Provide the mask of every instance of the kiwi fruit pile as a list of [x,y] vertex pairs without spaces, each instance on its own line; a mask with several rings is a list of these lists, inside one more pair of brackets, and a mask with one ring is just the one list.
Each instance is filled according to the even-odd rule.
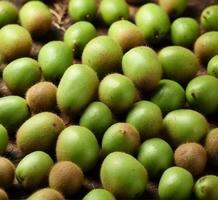
[[214,0],[201,1],[187,0],[40,0],[1,0],[0,5],[0,173],[0,200],[16,199],[39,200],[136,200],[140,199],[157,200],[218,200],[218,49],[218,2]]

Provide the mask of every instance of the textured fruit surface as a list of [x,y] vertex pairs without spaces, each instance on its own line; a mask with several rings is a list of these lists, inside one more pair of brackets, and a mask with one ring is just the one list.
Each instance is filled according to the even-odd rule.
[[5,193],[7,192],[2,189],[0,189],[0,199],[3,200],[9,200],[8,195],[9,194]]
[[75,126],[70,126],[63,130],[59,136],[58,139],[56,147],[56,152],[57,160],[60,161],[71,161],[78,165],[82,170],[87,171],[92,169],[96,164],[98,160],[99,152],[99,148],[97,140],[92,132],[88,129],[84,127],[73,125]]
[[3,154],[5,151],[7,147],[9,138],[8,137],[8,133],[4,126],[3,127],[0,123],[0,154]]
[[212,57],[208,63],[207,68],[207,74],[210,75],[214,76],[214,77],[218,78],[218,55],[214,56],[213,59]]
[[79,64],[75,64],[68,68],[61,79],[61,80],[58,86],[57,93],[57,102],[60,109],[65,112],[71,114],[76,113],[80,111],[92,100],[96,93],[99,82],[97,75],[93,69],[86,65]]
[[104,189],[108,190],[110,192],[116,196],[114,197],[128,199],[136,198],[142,194],[145,189],[147,185],[148,177],[147,172],[143,165],[133,157],[128,154],[120,152],[114,152],[110,154],[104,159],[104,160],[102,164],[100,172],[101,182],[103,185]]
[[92,190],[88,193],[83,198],[82,200],[103,200],[101,199],[108,200],[116,200],[114,196],[111,193],[104,189],[94,189]]

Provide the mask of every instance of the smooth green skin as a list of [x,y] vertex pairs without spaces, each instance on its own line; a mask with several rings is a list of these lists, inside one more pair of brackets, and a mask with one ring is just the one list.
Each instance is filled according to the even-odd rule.
[[82,200],[116,200],[116,199],[111,193],[104,189],[94,189],[92,190],[87,194],[83,198]]
[[0,123],[0,154],[3,154],[5,151],[7,147],[9,138],[8,135],[8,133],[4,126],[3,127]]
[[163,121],[163,131],[166,135],[169,140],[170,140],[171,144],[177,146],[180,144],[188,142],[198,142],[207,134],[208,130],[208,124],[206,118],[201,114],[193,110],[185,109],[180,109],[171,112],[166,115]]
[[218,16],[218,5],[213,5],[206,7],[202,12],[200,18],[201,26],[202,24],[203,28],[207,30],[208,31],[218,31],[218,26],[217,22]]
[[167,34],[170,29],[170,22],[169,17],[165,11],[158,5],[153,3],[148,3],[140,7],[136,14],[135,19],[136,24],[144,33],[145,38],[147,42],[153,44],[157,44],[163,41],[165,38]]
[[100,176],[101,182],[104,188],[105,189],[112,193],[115,197],[125,199],[132,199],[136,197],[140,197],[140,196],[144,191],[147,185],[148,179],[148,175],[146,170],[142,164],[140,162],[130,155],[122,152],[114,152],[110,154],[104,159],[104,160],[101,166],[100,172]]
[[65,31],[64,36],[64,42],[73,50],[73,54],[78,57],[80,57],[82,54],[84,48],[89,41],[97,36],[96,28],[89,22],[83,21],[79,22],[78,22],[72,25]]
[[159,196],[161,200],[174,200],[172,199],[181,200],[186,200],[190,198],[192,190],[193,184],[194,186],[194,181],[192,176],[191,173],[184,169],[180,167],[171,167],[166,170],[161,177],[159,184],[158,189]]
[[203,34],[199,37],[198,38],[195,43],[194,48],[194,52],[199,59],[203,64],[207,64],[210,59],[218,54],[218,42],[217,44],[218,38],[218,31],[211,31]]
[[64,42],[60,41],[51,41],[43,46],[40,50],[38,56],[38,61],[41,67],[43,76],[48,80],[53,81],[58,81],[63,75],[67,68],[71,66],[73,61],[73,53],[71,49]]
[[5,26],[0,29],[0,36],[1,40],[0,47],[0,53],[3,58],[5,61],[9,61],[13,60],[17,58],[24,57],[29,55],[32,47],[32,39],[30,34],[26,29],[21,26],[13,24],[10,24]]
[[15,60],[10,63],[4,68],[3,75],[3,79],[7,86],[13,93],[17,94],[24,95],[28,88],[29,88],[36,83],[41,80],[41,72],[39,63],[35,60],[31,58],[20,58]]
[[139,89],[141,89],[146,92],[155,88],[159,82],[161,78],[162,74],[162,68],[157,56],[156,52],[149,47],[139,46],[141,47],[136,47],[130,50],[126,53],[124,55],[122,61],[122,69],[124,74],[130,78]]
[[80,118],[79,125],[87,128],[93,132],[98,140],[99,141],[101,141],[105,131],[113,124],[113,118],[111,110],[108,107],[108,106],[101,102],[97,101],[95,102],[90,103],[83,113]]
[[218,185],[218,177],[214,175],[207,175],[198,179],[194,186],[194,190],[195,196],[198,200],[217,200],[218,198],[218,189],[217,191]]
[[207,74],[210,75],[214,76],[214,77],[218,78],[218,55],[217,55],[212,58],[210,60],[207,66]]
[[21,184],[23,188],[30,190],[34,190],[38,188],[44,184],[49,174],[49,172],[54,163],[50,156],[44,152],[40,151],[35,151],[25,156],[19,163],[17,167],[15,172],[17,180]]
[[140,28],[138,27],[133,23],[129,21],[125,20],[120,20],[113,23],[108,30],[108,35],[118,43],[121,47],[123,51],[124,52],[125,52],[137,46],[139,46],[144,45],[145,41],[144,39],[144,35]]
[[20,9],[19,14],[19,18],[21,25],[27,29],[31,34],[32,35],[37,37],[42,36],[48,32],[51,26],[52,22],[52,15],[47,5],[46,4],[39,1],[31,1],[27,3]]
[[212,76],[208,75],[202,75],[191,80],[187,86],[186,91],[186,98],[189,105],[193,108],[197,110],[205,115],[209,115],[214,114],[218,111],[218,100],[217,102],[218,96],[218,79]]
[[121,63],[123,54],[121,48],[113,39],[108,36],[98,36],[90,41],[85,47],[82,56],[82,63],[88,65],[94,69],[97,73],[100,78],[104,77],[107,74],[115,71],[119,71],[121,67]]
[[173,151],[169,144],[162,139],[158,138],[153,138],[145,141],[140,147],[137,159],[138,159],[141,164],[147,169],[149,177],[151,178],[155,178],[160,176],[163,172],[164,171],[173,165]]
[[68,13],[74,22],[81,21],[93,21],[95,19],[97,10],[97,5],[95,0],[70,0],[68,8]]
[[131,107],[135,100],[136,90],[133,82],[127,77],[123,75],[117,73],[113,73],[106,76],[100,83],[98,91],[100,101],[104,103],[114,112],[118,113],[122,113],[126,111]]
[[162,114],[160,108],[155,104],[151,102],[147,101],[140,101],[136,103],[135,103],[127,115],[126,120],[126,122],[132,124],[138,131],[140,134],[142,142],[143,141],[148,138],[154,137],[157,136],[162,126]]
[[126,123],[118,123],[114,124],[107,129],[103,137],[102,142],[102,149],[105,155],[107,155],[113,152],[117,151],[124,152],[129,154],[133,154],[137,151],[140,144],[140,136],[138,132],[135,127],[130,124]]
[[171,40],[174,45],[182,46],[187,47],[192,47],[197,38],[199,37],[200,33],[200,28],[198,23],[195,19],[187,17],[182,17],[177,19],[172,23],[171,28]]
[[159,106],[163,114],[167,114],[168,112],[182,108],[185,105],[186,99],[185,91],[181,85],[175,81],[170,80],[166,79],[162,79],[157,86],[152,92],[151,97],[151,101]]
[[9,130],[13,130],[19,127],[30,115],[28,108],[27,103],[24,98],[17,96],[6,96],[0,98],[0,124],[2,124],[5,128]]
[[79,64],[75,64],[68,68],[64,74],[58,86],[57,93],[57,102],[60,109],[65,112],[70,114],[74,114],[82,110],[93,98],[97,90],[99,82],[97,75],[93,69],[86,65]]
[[188,0],[160,0],[158,1],[160,6],[167,12],[169,16],[173,17],[177,17],[182,14],[185,10],[187,6],[188,2]]
[[63,130],[59,136],[58,139],[56,147],[56,152],[57,160],[59,161],[68,160],[73,162],[79,166],[84,171],[88,171],[92,169],[96,164],[98,160],[99,152],[99,148],[97,140],[93,133],[88,129],[84,127],[73,125],[75,126],[70,126]]
[[33,116],[23,123],[19,129],[18,130],[16,137],[16,141],[17,145],[21,151],[25,154],[27,154],[38,150],[47,152],[53,149],[54,149],[55,144],[58,136],[60,132],[65,128],[64,123],[60,117],[50,112],[42,112]]
[[65,200],[63,196],[56,190],[49,188],[45,188],[41,189],[35,192],[25,200],[46,200],[44,199],[49,200]]
[[[193,78],[194,78],[199,68],[199,64],[197,58],[192,51],[186,48],[179,46],[170,46],[163,48],[158,54],[160,62],[162,66],[163,72],[163,77],[169,79],[174,80],[179,83],[181,84],[185,84]],[[182,61],[180,62],[177,61]]]
[[120,20],[121,19],[126,19],[126,21],[129,17],[129,9],[128,5],[125,0],[101,0],[99,10],[99,12],[103,21],[106,25],[110,25],[116,21]]
[[16,23],[18,16],[18,12],[17,8],[13,4],[8,1],[1,1],[0,4],[0,28],[8,24],[11,24]]

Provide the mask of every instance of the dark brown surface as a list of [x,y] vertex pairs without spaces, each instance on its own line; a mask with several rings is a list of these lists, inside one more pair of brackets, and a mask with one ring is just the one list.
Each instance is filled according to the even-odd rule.
[[[67,5],[68,1],[66,0],[54,1],[50,0],[48,4],[53,15],[53,22],[51,31],[43,38],[39,40],[34,40],[34,45],[32,50],[31,57],[36,58],[39,51],[42,45],[47,42],[53,40],[62,40],[64,32],[68,26],[72,23],[67,13]],[[189,5],[187,10],[183,16],[189,16],[193,17],[199,21],[199,16],[203,8],[209,5],[216,4],[218,3],[218,0],[189,0]],[[100,187],[99,179],[98,174],[98,169],[86,175],[86,180],[84,185],[81,191],[77,196],[71,199],[81,199],[87,191],[93,188]],[[10,158],[16,165],[22,157],[22,155],[17,148],[14,142],[14,138],[11,138],[11,141],[4,156]],[[30,194],[27,192],[22,190],[16,182],[15,182],[14,186],[8,191],[10,199],[24,199]],[[148,188],[144,194],[140,199],[158,199],[157,192],[157,184],[149,182]],[[94,23],[98,30],[98,34],[106,34],[107,27],[103,25],[98,18]],[[1,80],[0,83],[0,94],[5,95],[9,95],[10,93],[7,88]],[[130,6],[131,20],[134,20],[134,15],[137,10],[137,6]],[[217,117],[213,117],[212,119],[209,119],[212,127],[217,125],[218,123]],[[10,0],[13,2],[19,7],[22,5],[22,0]],[[208,168],[205,172],[205,174],[210,172],[215,173],[214,169],[210,169]],[[79,60],[74,61],[79,63]],[[11,136],[15,133],[10,133]],[[3,69],[4,65],[0,68]]]

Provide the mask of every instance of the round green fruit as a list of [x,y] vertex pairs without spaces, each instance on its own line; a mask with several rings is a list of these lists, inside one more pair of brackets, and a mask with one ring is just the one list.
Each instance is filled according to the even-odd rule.
[[84,127],[73,125],[75,126],[70,126],[63,130],[59,136],[58,139],[56,147],[56,152],[57,160],[59,161],[63,161],[68,160],[73,162],[79,166],[82,170],[87,171],[92,169],[96,164],[98,160],[99,152],[99,148],[97,140],[92,132],[88,129]]
[[45,185],[51,168],[53,165],[53,161],[49,155],[44,152],[40,151],[36,151],[27,155],[19,162],[15,172],[16,174],[16,178],[23,188],[30,190],[34,190],[38,188],[44,184]]
[[142,141],[146,140],[145,139],[157,136],[162,126],[162,114],[160,108],[155,104],[151,102],[147,101],[139,101],[134,104],[128,113],[126,118],[126,122],[132,124],[138,131],[140,135]]
[[130,155],[125,153],[119,152],[113,152],[106,157],[103,162],[100,170],[100,174],[101,182],[104,188],[105,189],[112,193],[115,197],[125,199],[131,199],[136,198],[141,196],[141,195],[144,191],[147,185],[148,179],[147,171],[146,170],[142,164],[133,157]]
[[156,52],[149,47],[139,46],[141,47],[136,47],[130,50],[126,53],[124,55],[122,61],[122,67],[123,73],[131,79],[138,88],[144,91],[148,91],[153,89],[156,87],[160,80],[162,75],[162,68],[157,56]]
[[8,133],[4,126],[3,127],[0,123],[0,154],[3,154],[5,151],[7,147],[9,138],[8,137]]
[[198,23],[195,19],[187,17],[182,17],[177,19],[172,23],[171,28],[171,40],[174,45],[177,45],[187,47],[192,47],[197,38],[199,37],[200,33],[200,28]]
[[194,190],[195,196],[198,200],[217,200],[218,198],[218,189],[217,191],[218,185],[218,177],[214,175],[207,175],[198,179],[194,186]]
[[99,141],[101,141],[103,136],[108,127],[111,126],[113,122],[113,118],[111,110],[108,107],[108,106],[101,102],[97,101],[95,102],[90,103],[83,113],[80,118],[79,125],[87,128],[93,132],[98,140]]
[[90,22],[82,21],[80,22],[78,22],[72,25],[65,31],[64,36],[64,42],[73,50],[73,54],[78,57],[80,57],[82,54],[84,48],[89,41],[97,36],[96,29]]
[[52,22],[52,15],[47,6],[47,5],[39,1],[31,1],[27,3],[22,7],[21,8],[19,12],[19,17],[21,25],[27,29],[31,34],[32,35],[37,37],[42,36],[48,32],[51,26]]
[[[179,46],[170,46],[163,48],[159,53],[159,59],[162,66],[163,72],[163,77],[169,79],[174,80],[179,83],[181,84],[185,84],[193,78],[194,78],[199,68],[199,64],[197,58],[192,51],[186,48]],[[180,61],[182,62],[177,62]]]
[[85,47],[82,56],[82,63],[88,65],[94,69],[97,73],[100,78],[104,77],[107,74],[114,71],[119,71],[121,67],[121,63],[123,54],[121,48],[111,37],[107,36],[98,36],[90,41]]
[[22,57],[27,56],[29,55],[32,47],[32,39],[30,34],[26,29],[21,26],[13,24],[9,25],[7,25],[1,28],[0,31],[0,36],[1,40],[0,47],[0,53],[4,60],[9,61]]
[[218,78],[218,55],[214,56],[213,59],[212,57],[208,63],[207,68],[207,74],[210,75],[214,76],[214,77]]
[[205,115],[208,115],[217,113],[218,109],[218,100],[217,102],[218,96],[218,79],[212,76],[208,75],[203,75],[195,78],[191,80],[187,86],[186,91],[186,98],[189,105],[193,108],[197,110]]
[[135,86],[134,85],[132,81],[127,77],[123,75],[117,73],[113,73],[106,76],[100,83],[98,92],[99,94],[99,99],[104,103],[113,111],[117,113],[122,113],[126,111],[131,107],[135,100],[136,92]]
[[97,75],[94,70],[90,67],[86,65],[80,64],[75,64],[68,68],[61,79],[61,80],[58,86],[57,93],[57,102],[60,109],[62,111],[69,114],[75,114],[79,112],[92,100],[96,93],[98,88],[99,82]]
[[129,9],[128,5],[125,0],[101,0],[99,10],[99,12],[103,21],[106,25],[111,25],[112,23],[121,19],[128,19],[129,17]]
[[70,0],[68,7],[68,12],[73,21],[90,21],[94,20],[96,15],[97,9],[97,5],[95,0]]
[[176,146],[183,143],[190,142],[198,142],[207,134],[208,130],[208,124],[206,118],[201,114],[193,110],[185,109],[180,109],[168,113],[165,117],[163,121],[163,131],[166,135],[168,140],[174,145]]
[[82,200],[103,200],[101,199],[108,200],[116,200],[114,196],[111,193],[104,189],[94,189],[92,190],[84,196]]
[[163,140],[159,138],[153,138],[145,141],[140,147],[137,159],[138,159],[143,166],[147,169],[149,177],[151,178],[155,178],[160,176],[164,171],[173,165],[173,151],[169,144]]
[[23,123],[19,129],[18,130],[16,137],[16,141],[17,145],[21,151],[25,154],[27,154],[37,150],[48,152],[54,149],[58,135],[63,130],[65,126],[63,121],[60,117],[55,114],[48,112],[42,112],[33,116]]
[[23,95],[27,90],[29,88],[41,79],[41,72],[39,64],[35,59],[29,58],[25,57],[27,58],[21,58],[17,59],[10,63],[4,68],[3,75],[3,79],[7,86],[13,93]]
[[64,42],[60,41],[51,41],[43,46],[40,50],[38,56],[38,61],[41,67],[43,76],[48,80],[54,81],[58,81],[63,75],[67,68],[71,66],[72,64],[73,58],[73,54],[70,48]]
[[171,167],[166,170],[161,177],[158,188],[158,191],[160,199],[163,200],[175,199],[180,200],[189,199],[191,195],[192,191],[192,188],[194,184],[193,178],[190,172],[180,167]]
[[161,42],[165,39],[168,32],[170,28],[170,22],[169,18],[167,14],[159,5],[152,3],[148,3],[140,7],[136,14],[135,19],[136,25],[143,31],[145,38],[147,42],[153,44],[157,44]]
[[4,1],[4,0],[0,2],[0,28],[8,24],[11,24],[16,23],[18,16],[18,11],[16,7],[15,8],[14,4],[9,2],[10,1]]

